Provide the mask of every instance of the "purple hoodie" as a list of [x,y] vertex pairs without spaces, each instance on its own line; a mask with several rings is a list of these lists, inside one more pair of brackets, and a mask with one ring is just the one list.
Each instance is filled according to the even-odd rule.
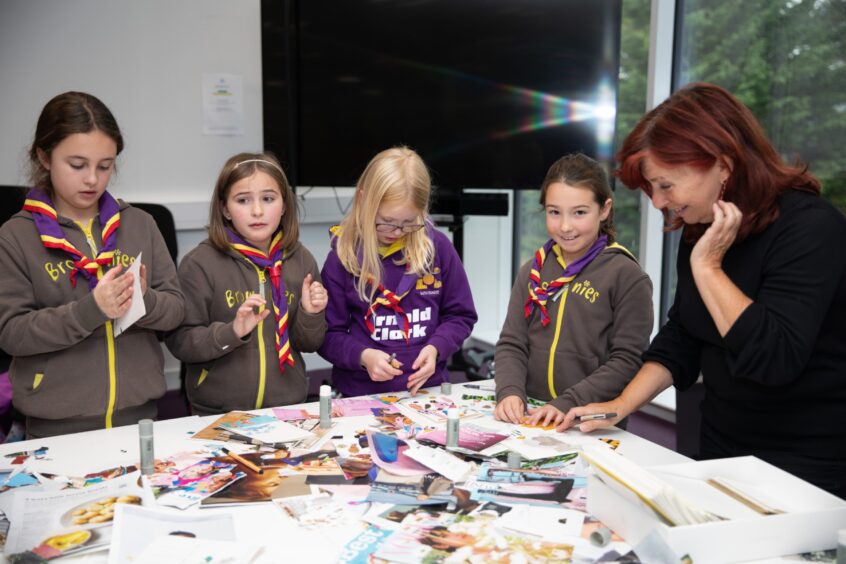
[[[370,304],[360,299],[355,288],[355,278],[345,270],[336,253],[334,242],[322,269],[321,276],[330,298],[325,314],[328,328],[319,354],[333,365],[333,385],[346,396],[351,396],[407,390],[407,377],[414,372],[412,365],[424,345],[432,344],[439,352],[436,371],[423,386],[437,385],[447,379],[446,363],[450,356],[459,350],[478,319],[466,274],[454,247],[444,234],[434,229],[430,232],[435,250],[433,279],[419,278],[399,304],[409,319],[409,339],[407,344],[402,333],[403,325],[394,312],[386,307],[378,307],[372,322],[376,329],[372,335],[365,324],[365,316]],[[379,349],[389,354],[394,353],[402,365],[403,375],[386,382],[374,382],[360,365],[361,353],[368,348]],[[384,288],[396,292],[406,267],[393,264],[399,255],[395,253],[382,259]]]

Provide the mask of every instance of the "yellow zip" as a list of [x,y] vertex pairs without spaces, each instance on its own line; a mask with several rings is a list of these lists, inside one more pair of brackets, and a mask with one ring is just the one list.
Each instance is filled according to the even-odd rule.
[[569,289],[569,285],[561,289],[560,301],[561,301],[558,312],[554,337],[550,349],[548,367],[548,386],[552,398],[555,399],[557,396],[554,386],[554,365],[555,353],[560,335],[564,309]]
[[[112,428],[112,421],[116,400],[116,354],[113,321],[109,320],[105,322],[108,364],[109,382],[109,396],[107,408],[105,415],[105,428]],[[80,222],[76,222],[83,232],[90,247],[92,253],[92,257],[96,257],[98,253],[92,232],[93,217],[86,226]],[[102,266],[98,266],[97,275],[98,281],[103,275]]]
[[[116,359],[115,342],[113,328],[113,323],[110,319],[106,324],[107,347],[108,353],[109,379],[109,400],[105,420],[105,428],[112,428],[112,420],[116,399]],[[98,277],[102,274],[98,270]]]
[[208,375],[208,370],[206,369],[202,369],[201,373],[198,380],[197,387],[198,388],[201,386]]
[[[262,406],[266,383],[266,373],[265,348],[263,338],[263,320],[257,324],[257,334],[259,350],[259,385],[255,408],[259,410]],[[266,280],[264,271],[251,262],[258,275],[260,284],[260,295],[264,298]]]

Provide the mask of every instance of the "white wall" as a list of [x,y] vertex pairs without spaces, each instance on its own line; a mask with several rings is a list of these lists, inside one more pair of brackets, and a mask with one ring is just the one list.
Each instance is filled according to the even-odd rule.
[[[41,109],[52,96],[68,90],[81,90],[99,97],[114,113],[126,141],[111,188],[117,196],[130,201],[191,202],[208,198],[221,165],[230,155],[245,150],[260,150],[262,141],[261,44],[259,0],[145,0],[134,2],[123,0],[1,0],[0,11],[0,184],[25,184],[25,153]],[[244,91],[244,136],[203,136],[201,79],[204,73],[242,74]]]

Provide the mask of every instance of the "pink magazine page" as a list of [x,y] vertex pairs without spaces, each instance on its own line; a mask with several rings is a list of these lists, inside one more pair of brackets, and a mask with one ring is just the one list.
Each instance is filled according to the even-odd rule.
[[[502,441],[509,437],[503,434],[483,429],[477,426],[465,424],[460,427],[458,445],[459,447],[477,452],[481,451]],[[441,429],[417,435],[418,440],[424,441],[426,440],[431,441],[443,446],[446,446],[446,431]]]

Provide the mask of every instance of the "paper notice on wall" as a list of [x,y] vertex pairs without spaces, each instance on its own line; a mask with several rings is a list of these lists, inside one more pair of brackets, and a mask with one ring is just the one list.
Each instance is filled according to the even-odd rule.
[[216,74],[203,74],[202,86],[203,96],[203,135],[210,135],[231,136],[244,134],[243,97],[242,75],[214,73]]

